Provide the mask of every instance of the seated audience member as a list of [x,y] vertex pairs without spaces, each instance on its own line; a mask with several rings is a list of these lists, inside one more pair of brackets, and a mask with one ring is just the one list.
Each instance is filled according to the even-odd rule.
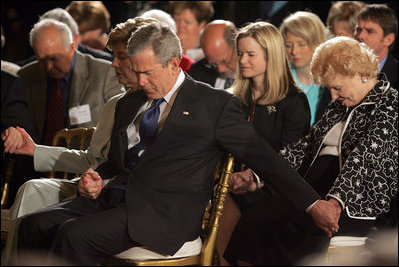
[[[20,125],[26,129],[33,137],[35,134],[32,130],[32,125],[29,116],[27,104],[27,96],[25,86],[21,78],[16,75],[2,69],[1,72],[1,130],[2,132],[8,128]],[[23,182],[23,177],[34,175],[28,167],[32,165],[31,161],[28,157],[20,155],[14,156],[6,155],[7,149],[3,141],[1,143],[1,153],[2,157],[1,162],[1,187],[4,188],[7,169],[12,167],[12,172],[8,182],[8,195],[5,208],[9,208],[13,202],[18,189]],[[19,145],[21,144],[14,140],[13,145]],[[16,131],[14,128],[12,131]]]
[[[227,151],[242,159],[262,177],[267,185],[277,189],[302,213],[306,208],[317,225],[328,233],[337,228],[338,215],[330,203],[320,199],[310,186],[257,134],[243,116],[238,98],[222,90],[217,90],[186,75],[179,67],[182,50],[179,39],[171,28],[155,22],[142,26],[131,35],[127,48],[133,74],[138,76],[138,83],[141,89],[119,99],[115,109],[115,119],[108,159],[95,170],[89,169],[78,184],[80,196],[74,200],[54,205],[21,218],[18,235],[19,255],[23,256],[23,251],[43,250],[79,265],[94,265],[102,262],[104,258],[118,253],[134,246],[144,245],[161,253],[172,255],[187,241],[197,238],[200,231],[203,213],[212,191],[214,183],[212,174],[216,164]],[[102,179],[116,177],[104,187]],[[159,119],[160,129],[156,130]],[[45,221],[46,226],[39,221]],[[72,245],[68,240],[74,240]]]
[[80,34],[80,43],[84,44],[92,48],[102,50],[106,50],[106,44],[108,36],[108,33],[111,27],[110,15],[107,9],[101,1],[73,1],[65,8],[70,14],[74,18],[78,25]]
[[30,42],[38,60],[23,66],[17,74],[23,79],[25,84],[29,84],[28,91],[28,106],[34,129],[38,135],[40,144],[50,144],[56,132],[62,128],[91,127],[96,125],[105,102],[115,95],[126,91],[118,82],[117,78],[108,61],[91,57],[76,50],[70,29],[66,24],[52,19],[43,19],[34,25],[30,33]]
[[[70,29],[72,33],[74,44],[78,51],[85,54],[89,54],[96,58],[101,58],[112,62],[112,55],[109,53],[98,49],[92,48],[88,46],[81,43],[80,40],[81,38],[79,32],[78,26],[76,22],[72,17],[65,9],[59,8],[55,8],[48,11],[43,14],[39,19],[40,20],[48,18],[49,19],[54,19],[61,22],[65,23]],[[36,56],[34,55],[29,58],[19,63],[22,66],[36,60]]]
[[[123,93],[110,99],[105,105],[100,119],[87,150],[74,150],[58,147],[46,146],[35,144],[26,131],[22,129],[18,129],[21,133],[24,145],[23,146],[13,150],[13,153],[33,156],[36,171],[62,171],[78,173],[82,173],[90,167],[96,168],[100,164],[106,160],[109,149],[111,133],[114,122],[114,115],[115,105],[118,99],[125,95]],[[77,194],[77,184],[76,179],[71,180],[65,179],[57,179],[53,178],[49,179],[42,178],[40,179],[33,179],[25,182],[19,190],[15,201],[10,211],[11,223],[11,228],[9,232],[2,263],[7,264],[11,257],[12,252],[16,249],[16,231],[18,222],[16,219],[42,208],[46,207],[72,197]],[[113,51],[115,56],[112,65],[118,78],[118,82],[124,85],[128,92],[132,92],[138,89],[137,80],[135,76],[130,75],[128,80],[126,73],[130,70],[130,62],[128,57],[126,48],[127,42],[132,32],[145,23],[152,22],[156,20],[136,17],[118,25],[110,32],[106,47],[111,51]],[[9,138],[12,139],[12,134],[4,134],[3,139]],[[7,144],[7,148],[12,149],[11,145]]]
[[[20,66],[14,63],[1,59],[1,70],[4,70],[8,72],[16,75],[20,68]],[[3,30],[3,28],[1,25],[1,48],[3,49],[5,45],[5,38]]]
[[320,118],[323,114],[331,98],[330,94],[322,87],[314,83],[312,75],[310,71],[310,64],[315,48],[319,45],[326,41],[327,31],[323,23],[317,15],[313,13],[304,11],[298,11],[285,18],[280,26],[280,30],[284,38],[286,50],[291,62],[291,68],[292,74],[296,83],[305,93],[309,103],[311,114],[311,118],[310,125],[314,125]]
[[365,3],[361,1],[337,1],[332,4],[327,17],[326,25],[329,32],[330,37],[341,36],[346,36],[354,38],[355,36],[355,30],[357,22],[357,16],[360,10],[364,7]]
[[395,40],[398,32],[398,22],[394,11],[385,4],[371,4],[365,6],[359,13],[357,19],[356,31],[355,35],[357,40],[366,43],[369,47],[373,49],[379,60],[379,70],[386,75],[388,80],[393,88],[398,89],[398,61],[388,52],[393,49]]
[[[374,224],[376,216],[389,212],[391,199],[397,194],[398,166],[398,92],[390,86],[384,75],[378,74],[378,58],[368,46],[349,37],[340,36],[330,39],[316,48],[311,65],[311,70],[316,83],[326,86],[330,91],[334,101],[328,107],[324,115],[307,136],[295,143],[287,146],[280,151],[281,155],[296,168],[321,196],[336,207],[336,211],[340,214],[338,235],[367,236]],[[272,196],[242,215],[234,231],[224,256],[231,263],[249,263],[255,265],[295,265],[302,257],[327,251],[330,239],[310,221],[307,216],[294,210],[290,204],[279,196]],[[248,172],[233,176],[233,189],[243,191],[255,191],[256,185]],[[244,182],[243,177],[249,182]]]
[[[164,11],[157,9],[152,9],[147,11],[146,11],[140,15],[140,17],[149,18],[153,18],[159,21],[168,25],[176,32],[176,25],[174,20],[171,15],[167,13]],[[191,66],[195,61],[195,60],[183,54],[180,63],[180,67],[183,71],[187,72],[190,70]]]
[[200,45],[200,36],[203,29],[208,21],[212,18],[214,13],[214,9],[211,1],[170,1],[170,7],[171,13],[176,23],[177,30],[177,34],[180,40],[182,45],[183,53],[196,61],[200,60],[205,56]]
[[[284,46],[284,41],[278,29],[270,23],[264,22],[257,22],[249,24],[238,31],[236,42],[238,62],[238,68],[237,77],[232,87],[233,93],[238,96],[243,104],[242,108],[246,117],[260,136],[270,144],[276,152],[289,143],[295,142],[307,134],[310,127],[310,111],[306,96],[296,85],[292,77]],[[241,213],[258,201],[264,199],[263,190],[249,194],[241,195],[229,194],[220,226],[223,230],[219,232],[217,240],[217,248],[222,265],[223,263],[223,252]],[[230,204],[231,198],[236,202],[241,210],[230,210],[237,205]]]
[[200,41],[205,57],[194,64],[190,70],[189,74],[195,79],[199,81],[205,82],[216,88],[220,88],[225,89],[230,87],[234,81],[237,63],[237,58],[235,50],[235,39],[237,32],[235,25],[232,22],[224,20],[214,20],[206,25],[203,31]]

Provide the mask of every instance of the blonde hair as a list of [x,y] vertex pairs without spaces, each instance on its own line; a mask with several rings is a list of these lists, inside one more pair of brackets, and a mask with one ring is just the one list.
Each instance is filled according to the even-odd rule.
[[357,16],[360,11],[365,5],[365,3],[360,1],[336,1],[331,7],[328,14],[327,21],[327,27],[330,32],[335,35],[334,31],[334,27],[339,21],[343,21],[345,29],[349,32],[354,36],[355,32],[355,28],[357,23]]
[[326,41],[328,32],[326,28],[320,18],[315,14],[310,12],[304,11],[299,11],[290,15],[284,19],[280,27],[280,30],[284,38],[287,32],[289,32],[304,39],[313,51],[317,46]]
[[128,19],[126,22],[117,24],[115,28],[110,32],[106,46],[111,52],[112,50],[112,46],[116,43],[122,42],[123,43],[127,45],[129,39],[134,31],[135,31],[141,26],[147,23],[154,22],[158,20],[151,18],[136,17],[132,19]]
[[[245,37],[250,37],[256,40],[264,50],[267,58],[267,63],[265,85],[266,91],[264,95],[259,99],[258,103],[262,105],[266,105],[275,103],[283,99],[288,93],[291,88],[296,88],[289,66],[289,62],[281,33],[279,31],[275,26],[268,22],[258,21],[249,24],[239,30],[236,39],[236,48],[237,50],[239,40]],[[239,97],[243,103],[245,105],[249,106],[249,104],[252,100],[251,96],[252,82],[250,78],[243,77],[241,70],[237,68],[235,81],[233,85],[233,93]]]
[[311,63],[311,70],[315,83],[321,85],[326,85],[330,80],[335,78],[337,75],[341,75],[345,77],[353,77],[358,74],[365,77],[372,78],[376,78],[379,71],[379,65],[378,58],[374,53],[366,44],[358,42],[358,41],[352,38],[344,36],[338,36],[327,41],[318,47],[316,49],[313,55]]

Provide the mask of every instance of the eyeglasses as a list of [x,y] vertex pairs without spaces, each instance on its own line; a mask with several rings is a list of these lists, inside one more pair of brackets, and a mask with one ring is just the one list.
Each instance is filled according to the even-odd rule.
[[234,49],[231,49],[231,51],[230,55],[228,59],[225,59],[219,62],[215,62],[213,63],[207,62],[206,65],[208,68],[216,69],[217,70],[219,66],[219,65],[227,67],[231,62],[233,58]]

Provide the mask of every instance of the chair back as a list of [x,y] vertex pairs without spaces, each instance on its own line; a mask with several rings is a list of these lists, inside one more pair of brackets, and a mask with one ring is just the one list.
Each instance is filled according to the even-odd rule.
[[[77,128],[69,129],[66,128],[58,131],[54,137],[52,142],[52,146],[61,146],[65,147],[69,149],[75,149],[82,150],[87,149],[90,143],[92,135],[95,130],[95,127],[86,128],[81,127]],[[75,174],[64,172],[61,177],[66,179],[67,178],[71,178],[81,175],[79,174]],[[51,178],[58,177],[54,171],[51,171],[48,177]]]

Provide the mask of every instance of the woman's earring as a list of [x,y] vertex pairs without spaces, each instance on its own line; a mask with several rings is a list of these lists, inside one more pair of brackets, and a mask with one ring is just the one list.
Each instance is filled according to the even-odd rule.
[[369,80],[366,78],[365,78],[361,80],[363,81],[361,82],[365,83]]

